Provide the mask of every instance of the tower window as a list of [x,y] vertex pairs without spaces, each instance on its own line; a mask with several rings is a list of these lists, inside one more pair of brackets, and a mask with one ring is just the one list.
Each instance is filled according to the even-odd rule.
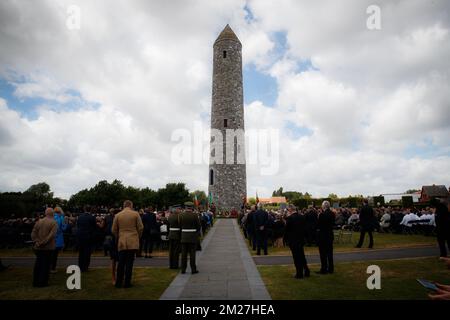
[[210,169],[209,176],[209,184],[212,185],[214,184],[214,173],[213,169]]
[[224,118],[224,127],[227,128],[228,123],[226,118],[225,120]]
[[223,58],[226,58],[227,56],[227,51],[223,51]]

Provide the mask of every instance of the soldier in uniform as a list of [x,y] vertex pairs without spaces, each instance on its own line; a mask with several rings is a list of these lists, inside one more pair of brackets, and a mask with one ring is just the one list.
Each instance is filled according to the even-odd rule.
[[170,214],[168,218],[169,236],[168,235],[169,241],[169,259],[170,269],[179,269],[179,255],[181,250],[180,246],[181,232],[179,215],[180,215],[180,208],[175,208]]
[[190,263],[192,274],[198,273],[196,266],[196,249],[197,247],[200,228],[200,222],[198,216],[192,209],[188,207],[179,216],[180,220],[181,234],[181,248],[182,252],[181,273],[185,274],[187,265],[187,256],[189,253],[190,259]]

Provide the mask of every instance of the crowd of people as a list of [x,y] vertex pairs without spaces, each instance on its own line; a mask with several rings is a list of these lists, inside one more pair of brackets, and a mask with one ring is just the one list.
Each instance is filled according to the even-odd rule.
[[[82,273],[88,271],[93,250],[102,249],[111,259],[112,282],[117,287],[131,287],[133,264],[135,257],[151,258],[155,243],[166,242],[169,253],[169,269],[179,269],[181,256],[181,273],[185,273],[189,256],[192,274],[198,273],[195,258],[197,250],[201,250],[200,239],[213,224],[216,208],[197,210],[191,207],[185,208],[175,207],[166,211],[154,212],[151,207],[134,211],[132,201],[126,200],[121,208],[93,208],[87,205],[81,213],[75,214],[71,213],[65,214],[61,207],[46,208],[44,213],[34,218],[14,219],[2,220],[0,234],[11,242],[16,241],[25,244],[32,244],[36,257],[33,273],[33,286],[40,287],[47,286],[50,274],[56,272],[59,252],[72,248],[78,251],[78,265]],[[285,209],[266,211],[261,203],[248,208],[243,207],[240,214],[236,214],[239,222],[250,245],[257,255],[267,255],[269,239],[273,246],[288,246],[291,251],[296,269],[295,278],[299,279],[311,276],[303,246],[318,245],[321,267],[317,274],[334,274],[334,259],[333,252],[334,230],[345,228],[360,231],[360,238],[356,247],[361,248],[368,233],[369,239],[368,248],[374,247],[373,231],[404,233],[408,234],[420,232],[437,235],[441,258],[447,257],[447,248],[450,249],[450,226],[449,201],[434,199],[429,207],[418,210],[414,208],[396,209],[389,207],[372,208],[366,199],[359,209],[331,208],[329,201],[324,201],[320,208],[312,207],[300,210],[291,204]],[[448,297],[448,286],[440,285],[438,295]],[[0,261],[1,270],[5,268]]]
[[[0,248],[20,248],[32,246],[31,232],[36,222],[45,217],[45,212],[36,213],[31,217],[17,218],[13,216],[9,218],[0,218]],[[156,211],[150,207],[137,210],[142,218],[145,213],[149,212],[153,213],[149,223],[150,227],[149,236],[145,235],[146,236],[141,243],[139,257],[144,251],[144,256],[151,257],[152,250],[156,248],[163,250],[167,249],[168,232],[167,223],[170,210]],[[109,254],[108,249],[110,238],[110,230],[113,216],[122,210],[120,208],[96,207],[92,206],[89,213],[95,218],[95,227],[90,236],[90,240],[92,244],[93,250],[103,250],[106,257]],[[55,219],[60,219],[60,239],[64,239],[64,250],[78,251],[77,226],[78,219],[84,211],[80,209],[75,212],[64,211],[60,208],[62,212],[56,212]],[[203,231],[212,223],[210,217],[205,209],[201,214],[202,216],[201,222]]]
[[[415,225],[426,226],[425,232],[436,234],[440,250],[440,255],[450,268],[450,260],[447,256],[447,248],[450,249],[450,204],[449,199],[432,199],[430,208],[419,210],[408,208],[402,211],[394,210],[390,208],[381,208],[375,209],[370,206],[366,198],[361,208],[357,209],[332,209],[328,201],[323,202],[321,208],[311,208],[304,210],[298,210],[292,204],[286,209],[275,212],[267,212],[260,203],[243,212],[239,217],[240,224],[250,245],[257,255],[261,255],[261,250],[268,254],[267,241],[271,236],[273,245],[288,245],[291,252],[296,270],[294,276],[297,280],[311,276],[304,250],[305,245],[318,244],[321,268],[316,273],[324,275],[334,273],[334,258],[333,253],[334,229],[345,227],[355,228],[360,231],[360,237],[356,247],[361,248],[365,239],[365,234],[369,235],[369,248],[373,248],[374,244],[372,232],[376,230],[386,233],[395,219],[401,227],[400,232],[411,233]],[[435,283],[436,291],[429,295],[432,300],[450,300],[450,285]]]
[[[190,254],[192,272],[196,274],[195,259],[195,251],[201,248],[199,239],[212,226],[214,215],[211,211],[187,210],[192,213],[192,219],[195,223],[189,228],[180,227],[183,221],[187,220],[186,216],[179,214],[181,210],[177,207],[167,211],[155,212],[150,208],[134,211],[131,201],[126,200],[122,208],[101,209],[102,213],[87,204],[81,213],[75,214],[65,214],[61,207],[46,208],[44,212],[35,218],[11,219],[2,222],[2,228],[9,230],[3,236],[15,234],[14,239],[17,243],[11,241],[7,242],[14,246],[26,244],[32,244],[36,257],[33,273],[33,287],[47,287],[50,273],[56,273],[58,256],[62,250],[72,249],[78,251],[78,265],[81,272],[85,272],[89,269],[92,252],[97,249],[103,249],[105,256],[109,255],[111,259],[112,281],[117,287],[131,287],[131,274],[135,257],[152,258],[153,247],[165,242],[168,246],[159,246],[170,251],[170,268],[179,269],[179,255],[182,255],[182,273],[186,270],[187,255]],[[183,233],[188,230],[192,240],[184,241],[189,237]]]
[[[378,207],[374,208],[370,207],[370,212],[367,213],[368,200],[361,208],[329,208],[334,217],[333,229],[345,229],[355,231],[360,231],[363,239],[365,233],[369,233],[369,248],[373,247],[372,231],[376,231],[384,233],[415,234],[433,235],[437,236],[441,251],[441,256],[446,256],[446,249],[444,243],[447,238],[446,234],[450,233],[448,225],[450,225],[449,219],[446,214],[438,214],[446,210],[447,203],[441,203],[437,200],[430,206],[419,209],[417,208]],[[267,210],[267,220],[265,223],[265,237],[263,242],[264,246],[266,241],[275,247],[286,246],[285,238],[287,217],[290,215],[289,208],[273,210]],[[310,246],[317,245],[317,228],[320,215],[324,210],[320,207],[309,206],[308,208],[300,209],[296,209],[298,213],[305,217],[305,245]],[[248,219],[249,214],[252,210],[249,209],[238,217],[246,236],[251,237],[254,228],[252,218]],[[251,246],[256,249],[256,241]],[[362,246],[361,242],[358,246]]]

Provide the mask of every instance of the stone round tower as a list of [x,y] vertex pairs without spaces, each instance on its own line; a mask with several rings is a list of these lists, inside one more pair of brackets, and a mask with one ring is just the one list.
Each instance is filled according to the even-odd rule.
[[245,152],[244,123],[243,94],[242,61],[241,43],[228,24],[214,42],[213,51],[213,73],[212,96],[211,125],[211,149],[209,169],[209,197],[219,210],[240,209],[246,194],[246,175]]

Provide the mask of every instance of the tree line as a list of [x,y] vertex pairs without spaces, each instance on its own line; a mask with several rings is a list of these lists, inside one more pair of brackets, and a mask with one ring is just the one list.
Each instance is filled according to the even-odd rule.
[[126,186],[120,181],[116,179],[110,183],[105,180],[99,181],[95,186],[81,190],[71,196],[68,200],[55,197],[49,185],[45,182],[38,183],[31,186],[24,192],[6,192],[0,193],[0,216],[8,218],[12,216],[20,217],[29,216],[36,212],[42,212],[48,206],[60,206],[64,209],[74,211],[81,210],[84,205],[115,207],[120,207],[125,199],[131,200],[137,208],[151,207],[158,210],[166,208],[173,205],[180,205],[193,202],[195,196],[200,206],[206,206],[208,201],[204,191],[198,190],[191,192],[187,189],[185,183],[167,183],[165,187],[154,190],[147,187],[143,188],[139,188],[131,186]]

